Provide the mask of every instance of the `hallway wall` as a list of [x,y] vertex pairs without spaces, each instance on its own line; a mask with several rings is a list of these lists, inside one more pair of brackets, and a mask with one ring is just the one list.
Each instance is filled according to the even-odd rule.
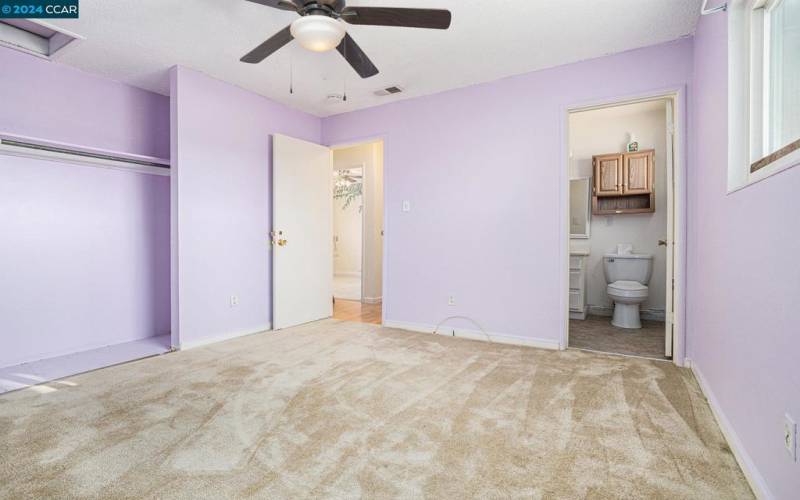
[[[354,199],[348,204],[346,198],[333,199],[334,255],[334,274],[360,275],[362,270],[362,231],[364,212],[363,177],[362,182],[356,183],[361,185],[362,195]],[[336,164],[336,155],[334,151],[334,165]],[[334,173],[340,171],[334,166]],[[358,170],[363,176],[363,168]]]

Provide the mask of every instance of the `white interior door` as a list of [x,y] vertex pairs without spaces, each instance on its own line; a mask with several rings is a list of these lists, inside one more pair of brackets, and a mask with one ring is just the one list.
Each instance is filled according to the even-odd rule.
[[675,129],[674,120],[673,99],[668,99],[666,103],[666,128],[667,132],[666,145],[667,191],[667,226],[666,249],[666,278],[665,331],[665,357],[673,357],[674,313],[674,257],[675,241],[674,237],[675,231],[675,180],[674,157],[674,135]]
[[333,277],[332,260],[333,221],[332,206],[332,158],[330,149],[320,145],[276,134],[273,138],[273,183],[272,188],[273,240],[272,251],[273,273],[272,293],[273,301],[273,328],[279,329],[314,321],[332,316],[332,281]]

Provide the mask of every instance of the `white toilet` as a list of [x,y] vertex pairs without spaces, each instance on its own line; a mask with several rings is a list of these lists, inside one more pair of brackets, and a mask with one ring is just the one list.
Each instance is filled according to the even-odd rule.
[[637,329],[641,327],[639,308],[641,303],[645,302],[648,297],[648,284],[652,271],[652,255],[630,253],[626,254],[605,254],[603,259],[604,273],[608,284],[607,293],[614,303],[612,325],[622,328]]

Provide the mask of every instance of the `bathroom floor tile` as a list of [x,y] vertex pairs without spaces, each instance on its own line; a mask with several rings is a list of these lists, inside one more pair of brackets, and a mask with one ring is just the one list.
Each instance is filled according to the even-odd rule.
[[625,329],[612,326],[610,317],[596,316],[589,316],[584,320],[570,320],[569,327],[569,347],[604,352],[646,357],[656,359],[666,359],[664,355],[664,322],[642,320],[642,329]]

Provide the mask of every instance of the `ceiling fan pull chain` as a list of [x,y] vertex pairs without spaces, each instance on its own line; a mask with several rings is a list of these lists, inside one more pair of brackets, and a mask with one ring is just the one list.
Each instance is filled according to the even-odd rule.
[[291,96],[293,93],[293,59],[290,55],[290,86],[289,90]]

